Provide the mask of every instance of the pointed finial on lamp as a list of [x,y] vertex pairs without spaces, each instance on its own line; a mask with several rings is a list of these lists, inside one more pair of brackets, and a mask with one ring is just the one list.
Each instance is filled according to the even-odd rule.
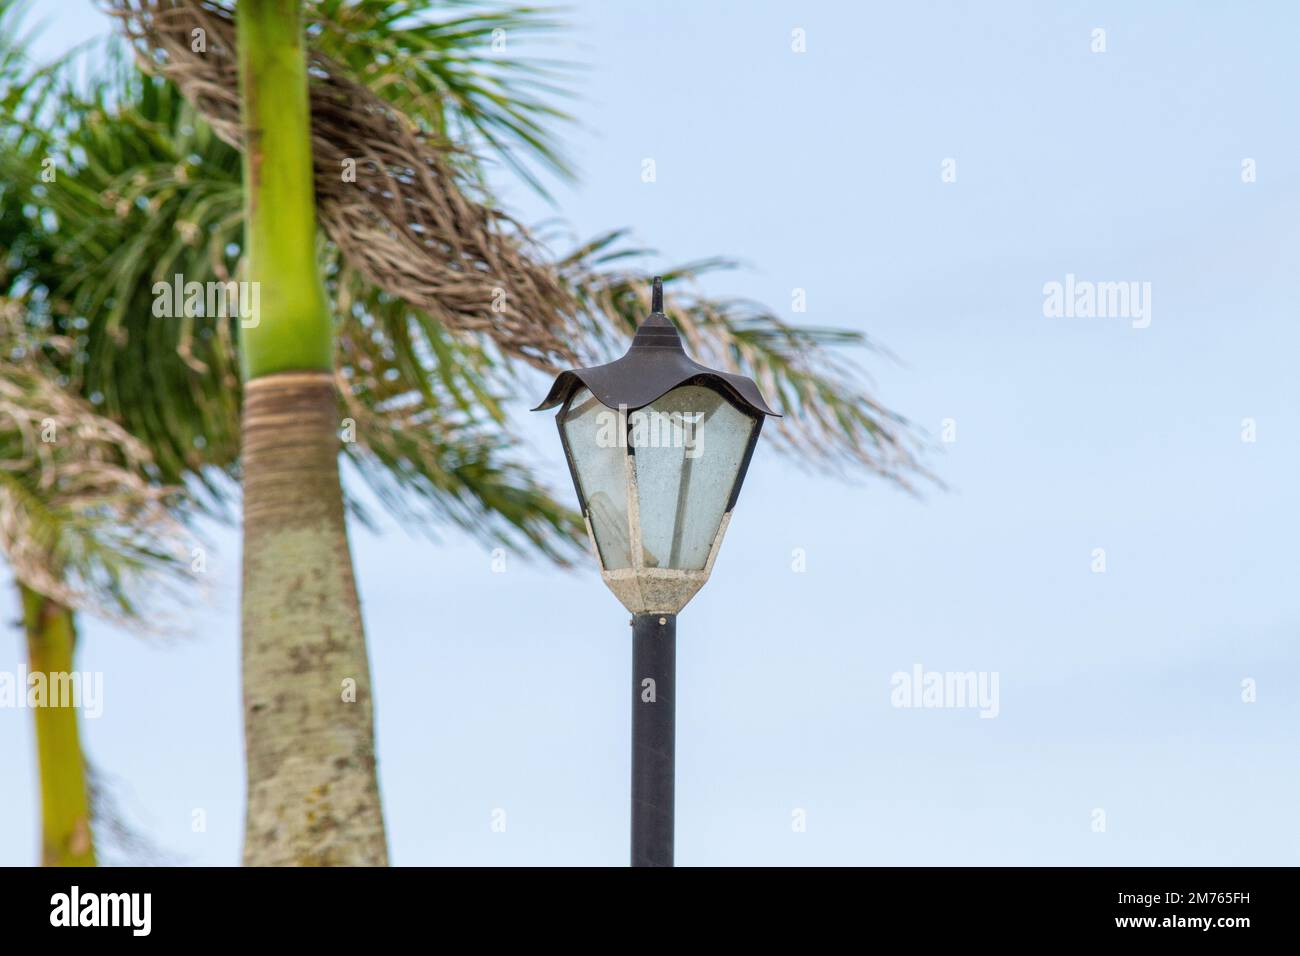
[[652,301],[652,313],[663,313],[663,301],[662,278],[656,275],[653,280]]

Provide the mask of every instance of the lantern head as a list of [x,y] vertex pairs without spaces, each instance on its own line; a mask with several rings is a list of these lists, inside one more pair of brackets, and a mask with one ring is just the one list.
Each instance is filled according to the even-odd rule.
[[652,314],[639,326],[628,352],[614,363],[562,372],[537,410],[559,407],[556,421],[587,528],[601,565],[603,579],[628,610],[635,614],[677,614],[709,577],[765,417],[778,414],[769,408],[752,379],[703,367],[687,356],[675,326],[662,312],[661,279],[654,279]]

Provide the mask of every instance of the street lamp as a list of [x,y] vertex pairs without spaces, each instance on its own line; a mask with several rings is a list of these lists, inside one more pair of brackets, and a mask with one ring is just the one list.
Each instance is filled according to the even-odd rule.
[[766,415],[773,415],[752,379],[700,366],[687,355],[675,326],[662,312],[662,280],[654,278],[652,312],[638,329],[626,355],[610,364],[560,373],[538,411],[560,406],[556,421],[587,529],[600,563],[602,578],[633,616],[631,865],[671,866],[673,862],[674,779],[675,617],[709,577]]

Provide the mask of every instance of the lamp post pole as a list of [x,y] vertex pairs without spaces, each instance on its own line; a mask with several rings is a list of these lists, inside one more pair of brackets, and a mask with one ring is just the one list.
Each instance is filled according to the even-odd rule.
[[765,417],[776,416],[751,378],[701,365],[687,355],[675,325],[663,312],[662,281],[653,279],[650,315],[639,325],[626,355],[608,364],[560,372],[537,410],[557,408],[557,427],[602,578],[633,618],[631,806],[631,864],[635,867],[673,867],[674,860],[675,722],[675,655],[676,615],[709,578]]
[[675,615],[637,614],[632,618],[633,638],[631,803],[631,866],[636,867],[672,867],[674,857],[675,715]]

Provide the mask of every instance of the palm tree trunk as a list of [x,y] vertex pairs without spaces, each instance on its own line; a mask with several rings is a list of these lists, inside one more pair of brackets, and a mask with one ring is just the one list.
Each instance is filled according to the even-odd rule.
[[244,159],[248,279],[260,283],[260,313],[255,326],[243,329],[241,344],[246,377],[243,421],[244,533],[242,613],[244,706],[248,778],[245,865],[387,865],[387,852],[375,763],[369,663],[347,539],[338,464],[340,422],[332,372],[332,325],[316,259],[316,232],[305,56],[299,0],[241,0],[237,11],[242,105],[247,146]]
[[[80,744],[77,709],[70,706],[55,706],[60,702],[49,698],[43,705],[33,708],[37,743],[42,815],[42,863],[46,866],[94,866],[96,862],[90,825],[90,800],[85,763]],[[19,584],[28,649],[30,673],[72,674],[76,635],[73,615],[70,609],[24,586]]]

